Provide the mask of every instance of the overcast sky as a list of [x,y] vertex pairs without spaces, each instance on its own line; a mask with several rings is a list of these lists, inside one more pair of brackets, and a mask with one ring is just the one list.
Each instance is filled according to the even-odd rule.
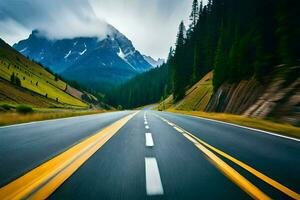
[[106,36],[106,29],[105,22],[109,23],[115,27],[132,41],[135,47],[142,53],[157,58],[165,58],[168,53],[169,47],[174,44],[177,32],[178,26],[181,20],[187,22],[193,0],[62,0],[0,0],[0,37],[11,45],[20,40],[27,38],[33,29],[39,29],[50,39],[72,38],[79,36],[97,36],[100,38]]

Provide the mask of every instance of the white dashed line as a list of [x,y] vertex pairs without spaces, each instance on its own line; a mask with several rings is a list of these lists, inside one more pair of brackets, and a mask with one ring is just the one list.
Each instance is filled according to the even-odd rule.
[[163,195],[164,192],[160,176],[158,165],[156,159],[157,158],[147,157],[145,159],[145,166],[146,184],[146,189],[147,195],[151,196],[154,195]]
[[149,147],[153,147],[154,146],[153,137],[152,139],[152,134],[150,133],[145,133],[146,142],[146,146]]
[[147,129],[151,128],[147,125],[144,127]]
[[143,123],[146,125],[149,123],[146,121]]

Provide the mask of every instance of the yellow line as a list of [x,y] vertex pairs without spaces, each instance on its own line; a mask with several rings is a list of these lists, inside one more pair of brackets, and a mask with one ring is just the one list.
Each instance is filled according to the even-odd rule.
[[212,146],[206,143],[198,138],[194,136],[194,138],[204,145],[216,152],[222,156],[233,162],[246,170],[262,180],[270,185],[284,193],[292,198],[300,200],[300,195],[297,193],[278,182],[269,177],[258,171],[252,167],[242,162],[220,150],[219,150]]
[[209,157],[214,164],[229,178],[235,183],[252,197],[255,199],[267,200],[272,199],[269,197],[254,185],[236,171],[217,156],[209,150],[199,143],[194,145],[198,148]]
[[96,134],[88,138],[64,152],[36,168],[0,189],[0,199],[28,199],[26,198],[35,199],[45,199],[52,193],[69,177],[86,161],[103,145],[122,127],[138,112],[136,112],[117,121],[111,125],[105,128]]
[[[195,136],[187,131],[176,125],[178,128],[182,130],[191,137],[198,141],[201,144],[207,147],[213,151],[224,157],[238,165],[244,169],[251,173],[265,182],[269,184],[280,191],[291,197],[291,198],[300,200],[300,195],[292,190],[283,185],[267,176],[260,172],[256,170],[250,166],[242,162],[220,150],[214,147]],[[170,122],[169,121],[159,116],[163,121],[168,122]]]

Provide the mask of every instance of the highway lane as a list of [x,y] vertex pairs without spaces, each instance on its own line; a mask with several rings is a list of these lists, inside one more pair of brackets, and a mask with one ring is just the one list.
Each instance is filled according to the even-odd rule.
[[48,160],[69,148],[75,144],[90,136],[119,119],[131,113],[131,111],[124,111],[122,112],[117,112],[91,115],[54,120],[50,120],[13,126],[4,127],[0,127],[0,186],[4,185],[20,176],[44,162]]
[[[205,156],[200,153],[198,149],[174,129],[148,111],[147,112],[146,119],[147,123],[146,125],[143,116],[145,112],[141,112],[131,120],[110,140],[101,148],[79,169],[64,183],[53,193],[50,199],[251,199],[248,195],[213,166]],[[152,190],[151,180],[147,180],[146,175],[146,165],[145,160],[150,158],[155,159],[157,163],[161,181],[162,188],[158,188],[154,189],[156,195],[147,194],[147,183]],[[151,133],[154,145],[153,147],[147,147],[145,133]],[[154,172],[150,170],[153,166],[149,166],[151,178],[156,176]],[[160,182],[156,181],[156,187]],[[149,129],[144,128],[149,125]]]
[[[263,173],[298,193],[300,193],[300,142],[260,132],[225,124],[190,116],[164,112],[155,112],[155,114],[163,117],[188,131],[204,141],[217,148],[253,167],[257,170]],[[230,162],[227,163],[236,168],[239,172],[253,182],[260,188],[272,197],[276,199],[286,199],[287,196],[255,177],[251,175],[245,170],[243,170]]]
[[[110,139],[102,146],[61,185],[56,190],[49,198],[54,199],[250,199],[256,195],[268,200],[267,196],[276,199],[288,199],[288,196],[261,180],[226,157],[222,152],[227,154],[253,167],[257,170],[293,190],[299,193],[299,163],[300,142],[242,128],[189,116],[171,113],[146,110],[142,110],[118,129]],[[0,176],[11,180],[74,145],[94,134],[116,121],[133,112],[125,111],[67,119],[41,122],[24,125],[0,128],[0,160],[1,166]],[[206,142],[214,147],[207,146],[201,142]],[[112,129],[107,129],[109,135]],[[296,198],[300,196],[296,192]]]

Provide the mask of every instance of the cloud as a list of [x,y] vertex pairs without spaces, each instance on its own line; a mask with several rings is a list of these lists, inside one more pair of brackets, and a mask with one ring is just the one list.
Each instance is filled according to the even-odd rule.
[[111,24],[112,24],[133,41],[133,44],[143,53],[156,58],[161,57],[165,58],[167,57],[170,46],[173,46],[175,42],[179,24],[181,20],[185,20],[187,22],[193,0],[129,0],[115,0],[111,1],[103,0],[90,0],[91,6],[98,17],[104,19]]
[[182,19],[187,21],[191,6],[193,0],[95,0],[14,0],[0,0],[0,37],[4,39],[11,44],[27,37],[32,30],[37,29],[41,30],[44,35],[51,39],[71,38],[81,36],[95,36],[102,38],[108,34],[108,29],[106,22],[110,23],[131,40],[138,50],[145,54],[150,55],[156,58],[161,57],[166,57],[169,49],[175,42],[178,26]]
[[[100,38],[106,36],[108,29],[106,23],[95,15],[89,3],[81,0],[66,0],[62,1],[58,0],[45,1],[35,0],[26,0],[18,1],[14,0],[10,1],[0,0],[0,22],[5,23],[10,20],[11,27],[15,24],[14,28],[18,30],[17,25],[21,30],[23,26],[30,30],[39,29],[46,36],[51,39],[72,38],[80,36],[97,36]],[[14,24],[11,22],[17,22]],[[3,31],[1,31],[1,37]]]
[[0,28],[1,26],[0,33],[0,38],[4,38],[7,43],[12,44],[19,40],[24,39],[24,36],[30,34],[31,30],[26,29],[26,28],[17,22],[12,19],[8,18],[7,19],[1,20],[0,21]]

